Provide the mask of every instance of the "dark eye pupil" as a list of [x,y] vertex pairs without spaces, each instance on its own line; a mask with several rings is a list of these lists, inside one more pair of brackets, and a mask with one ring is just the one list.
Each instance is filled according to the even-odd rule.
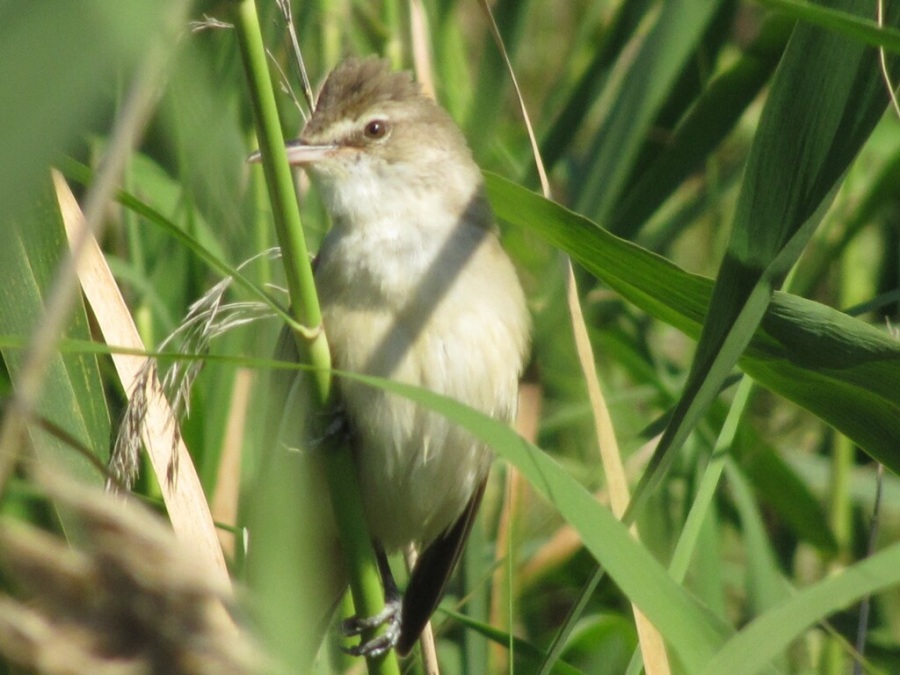
[[381,120],[373,120],[366,125],[365,130],[365,135],[371,139],[378,139],[384,137],[386,130],[386,125]]

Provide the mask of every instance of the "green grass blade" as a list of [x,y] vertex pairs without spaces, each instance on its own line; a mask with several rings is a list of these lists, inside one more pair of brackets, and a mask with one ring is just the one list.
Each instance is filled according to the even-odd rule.
[[[795,263],[831,201],[839,181],[885,109],[886,97],[874,52],[844,38],[807,25],[797,25],[778,70],[752,146],[730,240],[715,288],[685,391],[636,491],[635,509],[646,493],[652,491],[674,460],[675,455],[749,343],[776,287]],[[861,10],[864,3],[847,2],[846,7]]]
[[[224,260],[223,252],[208,248],[200,241],[184,229],[148,204],[129,192],[123,190],[116,193],[116,201],[123,206],[140,216],[172,238],[206,265],[211,270],[216,272],[222,277],[230,277],[251,296],[272,308],[273,313],[280,315],[287,323],[294,320],[269,293]],[[87,185],[91,179],[91,172],[87,167],[70,160],[65,160],[63,164],[66,177]]]
[[[854,440],[864,450],[896,471],[900,471],[896,439],[900,437],[900,403],[895,392],[900,391],[900,346],[884,332],[819,303],[776,292],[739,365],[760,384],[806,408]],[[606,232],[583,217],[499,177],[488,174],[487,185],[496,215],[509,222],[533,230],[562,250],[636,306],[694,338],[698,337],[714,284],[709,279],[687,273],[664,258]]]
[[828,523],[822,503],[796,471],[779,453],[759,436],[750,425],[742,425],[731,449],[742,470],[752,482],[756,493],[763,502],[773,509],[798,538],[816,547],[824,556],[836,553],[837,545],[834,535]]
[[[594,102],[602,90],[602,86],[607,82],[612,64],[621,51],[632,37],[649,10],[650,0],[632,0],[631,2],[621,3],[603,36],[603,42],[597,49],[592,59],[570,94],[541,142],[541,155],[549,172],[569,147],[575,137],[575,132],[580,129]],[[531,168],[532,174],[528,183],[537,182],[537,171]]]
[[607,225],[610,230],[627,238],[632,238],[637,230],[674,190],[694,172],[705,158],[721,143],[770,77],[784,50],[793,22],[775,16],[764,24],[758,37],[747,48],[741,59],[711,82],[679,125],[663,151],[623,196],[622,200],[610,214]]
[[900,584],[900,543],[894,545],[796,594],[757,618],[728,641],[702,671],[703,675],[717,675],[724,672],[734,675],[753,675],[781,653],[809,627],[866,596]]
[[[68,244],[49,176],[38,203],[15,223],[5,225],[0,255],[0,334],[28,337],[43,313],[45,300],[60,261],[68,248]],[[36,413],[74,437],[83,446],[90,449],[104,466],[109,456],[110,420],[96,356],[92,354],[56,353],[52,359]],[[79,454],[62,439],[32,424],[30,435],[41,463],[66,468],[72,475],[101,486],[106,479],[88,459]],[[65,337],[87,340],[91,338],[84,306],[79,303]],[[14,383],[24,352],[12,346],[0,350]]]
[[60,153],[72,148],[97,121],[107,115],[110,107],[109,94],[117,74],[133,65],[157,31],[165,3],[138,0],[126,3],[103,0],[88,0],[79,4],[3,3],[0,8],[0,90],[7,93],[0,109],[0,170],[5,178],[0,183],[0,200],[6,215],[20,208],[29,208],[47,180],[47,172]]
[[707,0],[674,0],[664,3],[655,24],[643,43],[638,54],[628,68],[629,74],[618,91],[606,93],[614,98],[611,110],[597,136],[603,140],[596,154],[591,159],[587,177],[578,188],[577,209],[582,212],[596,214],[603,221],[621,193],[637,159],[647,132],[705,31],[707,25],[718,11],[720,3]]
[[457,402],[429,391],[392,381],[337,372],[339,376],[348,377],[408,398],[445,416],[491,446],[497,453],[516,466],[537,492],[555,506],[570,525],[577,530],[585,546],[616,582],[631,602],[635,603],[674,648],[690,672],[698,671],[732,630],[704,608],[671,578],[645,547],[633,539],[625,526],[557,463],[538,448],[523,439],[507,426]]
[[[511,638],[517,659],[533,665],[539,663],[544,656],[544,651],[537,646],[526,640],[510,635],[505,632],[493,628],[488,624],[476,621],[464,614],[441,608],[443,612],[471,630],[478,633],[494,643],[508,648]],[[557,660],[551,672],[555,675],[584,675],[583,671],[563,661]]]
[[[464,125],[470,145],[478,154],[486,155],[491,147],[491,140],[497,137],[496,129],[506,99],[504,95],[509,85],[509,79],[504,60],[491,32],[485,28],[484,34],[483,57],[479,65],[477,89],[472,100],[472,108],[466,116],[468,122]],[[530,3],[519,0],[501,0],[494,4],[492,11],[503,40],[503,47],[509,55],[510,59],[514,59],[519,45],[526,13],[523,6]]]
[[[837,32],[871,46],[882,47],[891,52],[900,52],[900,30],[891,26],[889,19],[886,26],[880,28],[874,20],[862,18],[851,13],[800,0],[758,0],[759,3],[784,14]],[[874,13],[874,8],[870,5],[866,6]]]

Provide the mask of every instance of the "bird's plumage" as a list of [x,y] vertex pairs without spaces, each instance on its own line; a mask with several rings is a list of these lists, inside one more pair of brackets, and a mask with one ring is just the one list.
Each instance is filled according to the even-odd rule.
[[[316,109],[294,147],[325,199],[333,224],[319,252],[315,277],[335,368],[393,379],[430,389],[506,422],[513,420],[518,384],[529,342],[529,316],[515,270],[500,245],[483,188],[482,177],[458,128],[441,108],[422,94],[408,73],[392,73],[384,60],[348,59],[331,73],[322,88]],[[398,645],[408,650],[439,600],[474,518],[491,461],[490,450],[465,430],[402,397],[346,379],[337,381],[349,426],[370,533],[389,552],[414,542],[425,549],[414,572],[403,608],[403,632]]]

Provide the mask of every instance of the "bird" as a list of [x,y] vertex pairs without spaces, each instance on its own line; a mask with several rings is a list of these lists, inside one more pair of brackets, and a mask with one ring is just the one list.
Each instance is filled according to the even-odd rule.
[[[496,419],[511,423],[516,413],[518,385],[530,348],[531,320],[516,269],[501,244],[480,171],[461,130],[446,111],[424,93],[409,71],[394,71],[387,60],[375,57],[348,57],[326,76],[313,111],[298,138],[285,144],[288,163],[306,169],[332,221],[315,259],[314,274],[324,329],[335,369],[390,379],[422,387],[454,399]],[[405,398],[353,380],[337,378],[340,407],[357,471],[364,510],[385,586],[386,612],[375,618],[356,618],[344,623],[346,634],[357,634],[380,621],[389,624],[385,633],[351,649],[354,654],[374,657],[394,647],[401,656],[409,652],[440,601],[460,556],[481,502],[492,461],[491,449],[464,429]],[[386,555],[413,545],[421,551],[401,600],[391,577]]]

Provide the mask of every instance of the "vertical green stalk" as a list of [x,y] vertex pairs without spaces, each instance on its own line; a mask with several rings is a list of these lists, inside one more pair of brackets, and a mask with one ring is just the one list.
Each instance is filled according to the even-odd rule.
[[[250,189],[255,212],[262,214],[266,211],[267,187],[265,177],[254,171],[250,181]],[[254,218],[251,235],[253,240],[253,251],[263,251],[271,246],[269,226],[264,217]],[[269,265],[265,264],[254,265],[252,279],[260,288],[264,288],[272,281]],[[248,134],[252,138],[251,143],[256,143],[255,134]]]
[[[333,404],[335,395],[332,386],[330,354],[321,324],[322,319],[305,241],[292,177],[284,152],[284,143],[254,0],[242,0],[238,6],[235,25],[255,118],[263,165],[291,301],[291,313],[296,322],[292,327],[301,358],[312,364],[313,391],[319,408],[325,410]],[[356,478],[356,469],[349,448],[326,442],[322,449],[332,503],[356,612],[362,616],[373,616],[383,609],[383,590],[367,532],[362,504]],[[395,652],[391,651],[381,657],[368,659],[369,673],[400,674]],[[368,640],[383,629],[378,629],[362,636]]]
[[[851,440],[840,434],[834,434],[833,450],[829,491],[829,519],[838,547],[838,556],[828,564],[825,574],[830,575],[836,573],[846,567],[851,562],[852,532],[852,505],[849,492],[850,475],[853,462],[854,449]],[[825,640],[821,670],[824,675],[839,675],[848,672],[845,641],[829,634]]]
[[[853,562],[853,503],[850,493],[850,479],[854,464],[855,448],[853,442],[843,434],[833,434],[830,483],[828,497],[829,520],[838,546],[837,557],[828,564],[825,574],[834,574]],[[841,270],[839,297],[840,306],[847,307],[857,304],[877,294],[877,284],[865,270],[872,268],[865,263],[869,254],[868,247],[878,243],[864,241],[863,237],[857,236],[849,242],[842,257],[838,259]],[[850,664],[843,641],[833,636],[827,636],[821,671],[829,675],[836,675],[847,672]]]
[[297,321],[297,325],[292,327],[298,335],[298,346],[304,356],[321,369],[314,373],[317,395],[324,405],[331,397],[330,358],[324,336],[321,332],[321,314],[316,293],[290,168],[284,157],[284,141],[270,78],[255,5],[252,1],[243,0],[238,7],[237,35],[255,117],[263,167],[272,208],[277,237],[282,250],[292,315]]
[[403,45],[399,36],[404,32],[401,26],[401,12],[398,0],[386,0],[383,5],[383,19],[388,31],[388,37],[384,47],[385,55],[391,62],[393,68],[400,68],[403,64]]
[[341,36],[350,11],[347,0],[318,0],[316,14],[320,17],[317,29],[321,46],[319,50],[320,62],[330,64],[334,63],[340,58],[342,51]]

